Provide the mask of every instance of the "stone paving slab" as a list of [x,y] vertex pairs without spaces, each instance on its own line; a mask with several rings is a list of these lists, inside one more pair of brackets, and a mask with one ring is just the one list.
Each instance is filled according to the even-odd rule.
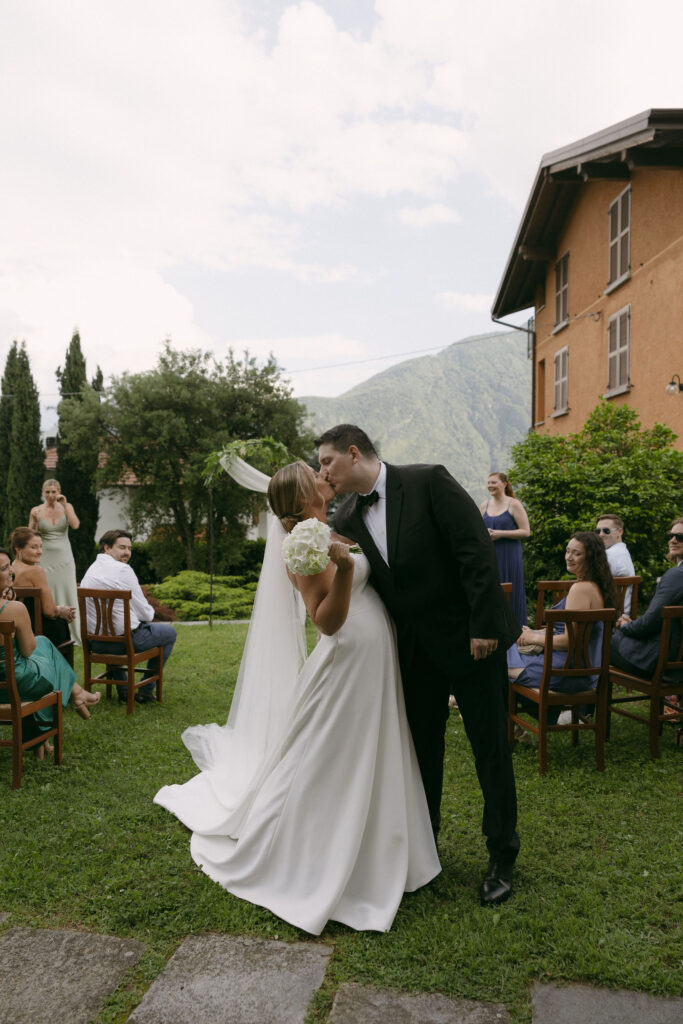
[[312,942],[288,943],[222,935],[200,935],[186,938],[128,1020],[128,1024],[261,1024],[302,1024],[311,999],[323,981],[332,947]]
[[574,984],[559,986],[552,984],[543,985],[536,983],[532,988],[533,1024],[630,1024],[680,1024],[683,1019],[683,998],[673,997],[660,997],[624,990],[613,990],[591,986]]
[[341,986],[335,998],[328,1024],[503,1024],[510,1020],[507,1010],[504,1005],[464,1000],[450,999],[438,994],[413,994],[352,984],[346,984]]
[[126,971],[136,964],[144,949],[143,944],[136,941],[72,931],[23,928],[11,928],[0,937],[0,1024],[54,1024],[59,1021],[75,1024],[88,1024],[98,1013],[105,998],[117,988]]
[[10,915],[8,912],[0,912],[0,924],[5,922],[5,921],[9,919]]

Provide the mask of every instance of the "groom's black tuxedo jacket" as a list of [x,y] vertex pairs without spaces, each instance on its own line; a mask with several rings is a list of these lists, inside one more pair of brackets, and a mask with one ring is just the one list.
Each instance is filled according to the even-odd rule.
[[445,673],[466,674],[474,665],[469,650],[470,638],[498,638],[500,648],[506,649],[522,632],[500,587],[495,549],[480,514],[472,499],[442,465],[387,466],[386,487],[386,521],[389,566],[384,562],[364,524],[355,493],[345,500],[334,517],[337,531],[359,543],[371,563],[371,581],[399,626],[399,647],[403,631],[412,631]]

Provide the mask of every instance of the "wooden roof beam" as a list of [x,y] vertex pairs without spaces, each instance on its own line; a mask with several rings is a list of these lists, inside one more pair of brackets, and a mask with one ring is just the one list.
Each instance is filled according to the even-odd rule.
[[593,162],[579,163],[577,169],[583,181],[598,180],[616,180],[618,181],[629,180],[630,176],[629,168],[624,164],[620,162],[601,163]]
[[653,147],[634,150],[623,150],[622,157],[629,169],[655,167],[661,169],[671,169],[675,170],[683,168],[683,148],[677,147]]
[[518,246],[518,254],[523,260],[531,262],[549,262],[555,258],[555,251],[546,247],[525,245],[523,244]]

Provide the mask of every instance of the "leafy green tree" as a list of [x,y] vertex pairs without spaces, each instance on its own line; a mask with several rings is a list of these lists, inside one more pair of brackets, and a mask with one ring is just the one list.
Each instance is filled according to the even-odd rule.
[[637,573],[643,576],[642,592],[645,601],[652,592],[655,580],[666,566],[664,535],[675,516],[683,512],[683,452],[673,449],[676,435],[667,427],[657,423],[652,429],[641,429],[636,410],[602,401],[593,411],[579,433],[564,435],[532,434],[512,448],[513,462],[509,475],[529,515],[531,537],[524,542],[526,578],[530,600],[535,596],[535,582],[539,579],[555,579],[565,577],[564,550],[569,536],[576,530],[593,529],[598,516],[610,512],[620,515],[625,523],[624,540],[628,545]]
[[62,398],[59,407],[59,420],[57,454],[57,474],[63,492],[72,504],[80,520],[79,530],[71,532],[70,538],[79,580],[93,559],[99,504],[97,496],[97,473],[99,457],[99,437],[97,431],[76,437],[71,435],[69,429],[69,412],[73,404],[85,402],[88,392],[102,390],[102,374],[99,368],[91,386],[87,383],[86,362],[82,352],[79,332],[75,331],[66,352],[64,366],[56,371]]
[[130,514],[134,530],[157,541],[151,557],[155,563],[162,559],[165,574],[187,569],[206,569],[210,497],[212,526],[216,550],[216,571],[237,567],[244,540],[245,524],[263,508],[263,498],[236,485],[224,472],[215,476],[211,492],[204,481],[206,457],[231,440],[273,435],[296,455],[311,449],[312,439],[302,433],[303,408],[293,399],[272,358],[261,367],[250,357],[237,361],[231,353],[222,363],[199,351],[176,351],[168,342],[153,371],[122,375],[114,379],[106,401],[97,408],[87,400],[80,410],[70,410],[69,428],[75,440],[97,429],[107,461],[98,474],[100,484],[107,487],[125,481],[132,483]]
[[[24,343],[20,346],[15,341],[8,357],[3,386],[3,395],[11,395],[10,412],[6,423],[3,416],[3,445],[7,437],[6,486],[3,511],[3,531],[6,536],[17,526],[28,524],[30,509],[40,502],[42,483],[45,477],[43,447],[41,441],[39,395],[31,373],[29,358]],[[6,376],[8,391],[4,391]]]

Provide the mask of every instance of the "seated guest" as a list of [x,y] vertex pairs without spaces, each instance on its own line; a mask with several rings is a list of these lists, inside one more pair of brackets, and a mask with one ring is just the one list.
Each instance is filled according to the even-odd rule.
[[[631,621],[627,615],[622,616],[612,637],[611,648],[611,664],[620,669],[645,677],[653,672],[657,664],[662,626],[661,608],[665,606],[683,605],[683,518],[675,520],[666,538],[668,542],[668,559],[675,564],[660,579],[654,596],[644,614]],[[670,657],[674,656],[679,641],[680,624],[674,621],[671,626]]]
[[[84,575],[80,586],[87,589],[131,590],[130,619],[134,651],[143,651],[156,646],[162,646],[164,665],[170,656],[177,637],[176,631],[169,623],[153,623],[154,610],[146,599],[133,569],[129,564],[132,547],[132,535],[124,530],[116,529],[105,532],[99,541],[100,553]],[[151,703],[156,701],[154,682],[139,689],[134,699],[139,703]],[[123,644],[112,642],[96,642],[92,645],[94,651],[101,653],[123,653]],[[123,634],[123,611],[120,602],[115,602],[113,614],[114,627],[118,634]],[[95,611],[87,601],[88,631],[93,631],[95,624]],[[158,659],[154,658],[147,662],[147,669],[150,674],[158,673]],[[112,669],[112,679],[126,679],[126,670]],[[127,687],[117,687],[120,702],[127,701]]]
[[[35,637],[32,631],[28,611],[22,603],[13,599],[12,585],[13,577],[9,552],[0,547],[0,592],[3,596],[0,600],[0,620],[13,621],[15,626],[14,651],[15,675],[20,698],[27,701],[36,700],[54,690],[61,692],[63,708],[71,698],[75,709],[82,718],[90,719],[89,707],[100,701],[100,694],[90,694],[76,683],[76,674],[50,641],[44,636]],[[23,730],[24,739],[30,739],[49,729],[52,724],[52,709],[47,707],[24,719]],[[52,746],[44,742],[36,748],[36,755],[42,759],[46,749],[52,753]],[[0,651],[0,680],[5,681],[4,654]],[[0,681],[0,701],[6,701],[8,697]]]
[[[578,532],[573,534],[567,545],[565,556],[567,571],[577,577],[565,597],[553,608],[580,611],[615,607],[616,593],[603,545],[594,532]],[[508,676],[531,688],[539,688],[544,671],[544,653],[522,655],[514,645],[508,651]],[[553,691],[571,693],[596,688],[597,677],[579,677],[571,678],[551,676],[550,685]],[[568,646],[568,634],[564,624],[554,623],[553,665],[564,667]],[[532,629],[525,626],[517,642],[518,645],[545,644],[546,628]],[[595,623],[589,641],[589,656],[593,665],[599,662],[603,623]],[[560,713],[560,707],[550,707],[548,711],[548,724],[556,724]],[[531,702],[524,707],[537,714],[537,705]]]
[[[624,522],[620,517],[611,513],[599,517],[596,523],[595,532],[601,539],[605,547],[608,563],[613,577],[622,576],[635,576],[635,570],[630,554],[626,545],[623,541]],[[630,614],[632,594],[632,587],[628,587],[626,592],[623,609],[626,614]]]
[[[15,586],[37,588],[41,591],[40,598],[43,619],[42,634],[57,646],[68,640],[70,636],[68,624],[74,620],[76,608],[55,604],[48,582],[46,574],[40,564],[42,553],[42,539],[39,532],[25,527],[17,527],[10,536],[10,545],[15,557],[12,567]],[[29,613],[34,624],[31,606]]]

